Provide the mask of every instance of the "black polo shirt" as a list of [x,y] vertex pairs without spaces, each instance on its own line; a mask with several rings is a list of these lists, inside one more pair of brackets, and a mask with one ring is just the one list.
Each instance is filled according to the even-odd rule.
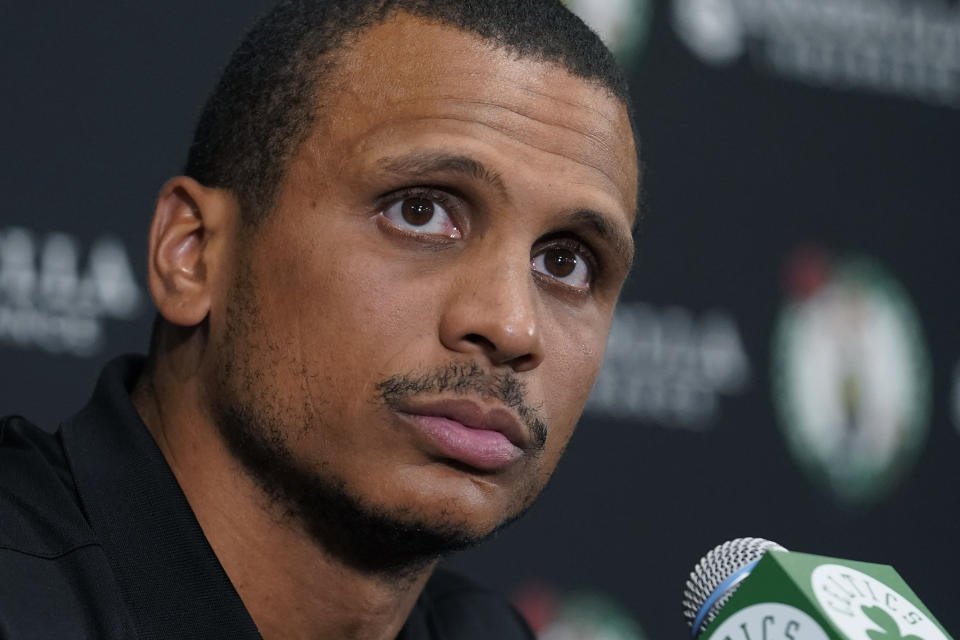
[[[0,640],[97,638],[163,639],[190,638],[241,640],[261,636],[207,541],[172,472],[129,399],[128,391],[143,363],[142,358],[126,357],[114,360],[104,369],[90,403],[52,435],[15,416],[0,420]],[[530,640],[534,636],[504,599],[448,572],[438,571],[428,583],[399,637],[403,640]]]

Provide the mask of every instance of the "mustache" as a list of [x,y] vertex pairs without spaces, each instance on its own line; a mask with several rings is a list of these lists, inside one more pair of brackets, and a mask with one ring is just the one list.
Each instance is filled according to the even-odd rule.
[[419,394],[452,392],[459,395],[474,394],[486,399],[496,399],[515,412],[531,433],[534,448],[538,451],[543,450],[547,439],[548,427],[538,408],[527,402],[526,383],[513,372],[489,373],[475,362],[465,363],[453,363],[426,373],[411,373],[395,375],[380,382],[376,387],[382,401],[395,410],[406,400]]

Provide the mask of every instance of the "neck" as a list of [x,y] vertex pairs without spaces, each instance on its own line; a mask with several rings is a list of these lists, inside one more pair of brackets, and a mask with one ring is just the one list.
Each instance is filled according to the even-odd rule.
[[160,366],[140,377],[131,398],[171,468],[213,550],[264,638],[370,639],[374,640],[396,638],[436,563],[398,574],[377,574],[354,569],[318,544],[282,506],[273,503],[231,455],[205,410],[196,368]]

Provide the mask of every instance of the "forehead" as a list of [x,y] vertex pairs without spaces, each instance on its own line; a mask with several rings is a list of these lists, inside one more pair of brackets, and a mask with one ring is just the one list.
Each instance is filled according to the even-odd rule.
[[601,184],[632,222],[635,213],[637,169],[633,135],[625,105],[599,84],[577,78],[558,65],[520,57],[479,37],[452,27],[398,12],[383,22],[362,31],[343,51],[318,97],[320,107],[319,135],[314,136],[313,144],[340,140],[344,155],[367,150],[375,139],[387,144],[403,134],[439,136],[467,127],[492,145],[505,144],[528,151],[532,162],[543,161],[544,169],[563,172],[567,178]]

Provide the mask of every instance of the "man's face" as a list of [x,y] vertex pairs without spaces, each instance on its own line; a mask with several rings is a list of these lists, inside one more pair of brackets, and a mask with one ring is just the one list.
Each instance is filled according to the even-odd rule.
[[604,91],[555,66],[515,57],[469,34],[400,14],[362,34],[319,95],[321,110],[315,129],[292,160],[274,211],[236,250],[233,283],[214,300],[209,335],[219,361],[209,372],[211,389],[234,414],[252,423],[288,464],[338,487],[357,503],[400,521],[481,537],[528,506],[547,481],[571,435],[600,366],[615,302],[630,263],[637,174],[632,135],[624,106]]

